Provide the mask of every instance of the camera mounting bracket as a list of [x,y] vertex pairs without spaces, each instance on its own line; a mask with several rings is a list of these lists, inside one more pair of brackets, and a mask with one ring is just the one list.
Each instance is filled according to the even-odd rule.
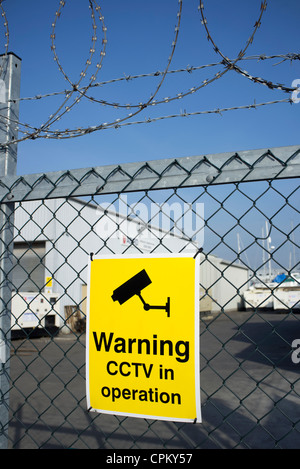
[[167,317],[170,317],[170,297],[168,297],[165,306],[160,306],[150,305],[144,301],[143,297],[142,297],[141,293],[138,293],[137,295],[141,300],[144,306],[144,310],[148,311],[149,310],[151,309],[164,310],[167,312]]

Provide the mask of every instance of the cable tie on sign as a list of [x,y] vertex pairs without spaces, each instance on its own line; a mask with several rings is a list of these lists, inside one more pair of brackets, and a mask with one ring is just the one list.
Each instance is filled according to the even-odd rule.
[[90,260],[93,261],[93,259],[94,253],[90,253]]
[[198,254],[202,253],[203,249],[202,247],[200,248],[199,249],[194,256],[194,260],[196,258]]

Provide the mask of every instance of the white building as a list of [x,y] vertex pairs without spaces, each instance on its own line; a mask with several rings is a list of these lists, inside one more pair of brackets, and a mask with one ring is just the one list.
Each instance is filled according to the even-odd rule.
[[[19,292],[28,292],[49,291],[60,294],[61,315],[64,319],[64,307],[71,305],[79,305],[79,309],[85,312],[85,304],[88,260],[91,252],[96,255],[109,254],[152,252],[197,252],[198,246],[184,235],[172,235],[168,232],[148,225],[138,220],[125,217],[94,204],[74,198],[66,201],[62,199],[51,199],[43,201],[33,201],[23,202],[15,208],[15,234],[14,245],[15,263],[13,271],[13,284]],[[236,264],[231,265],[213,256],[205,257],[201,255],[200,281],[201,309],[209,311],[220,311],[223,305],[225,310],[237,309],[240,302],[240,296],[236,294],[236,289],[247,289],[248,270]],[[46,284],[50,277],[53,283]]]

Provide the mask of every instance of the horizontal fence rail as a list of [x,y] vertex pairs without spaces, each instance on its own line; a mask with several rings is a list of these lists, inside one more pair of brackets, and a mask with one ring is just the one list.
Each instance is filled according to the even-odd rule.
[[119,165],[61,171],[44,174],[37,174],[17,176],[7,176],[0,179],[0,197],[2,201],[12,200],[16,201],[73,196],[83,196],[93,194],[108,194],[122,192],[130,192],[144,190],[155,190],[179,187],[190,187],[211,184],[219,184],[260,180],[276,178],[280,179],[300,176],[300,146],[292,146],[269,149],[265,149],[170,159],[165,159],[139,163],[130,163]]

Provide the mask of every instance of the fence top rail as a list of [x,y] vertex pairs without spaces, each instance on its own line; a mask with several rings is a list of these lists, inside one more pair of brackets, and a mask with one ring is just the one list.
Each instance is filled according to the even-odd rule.
[[220,184],[300,177],[300,145],[265,149],[261,149],[186,157],[137,162],[78,169],[23,175],[6,176],[0,179],[0,202],[6,202],[32,200],[93,195],[166,189],[183,187],[204,186],[210,184]]

